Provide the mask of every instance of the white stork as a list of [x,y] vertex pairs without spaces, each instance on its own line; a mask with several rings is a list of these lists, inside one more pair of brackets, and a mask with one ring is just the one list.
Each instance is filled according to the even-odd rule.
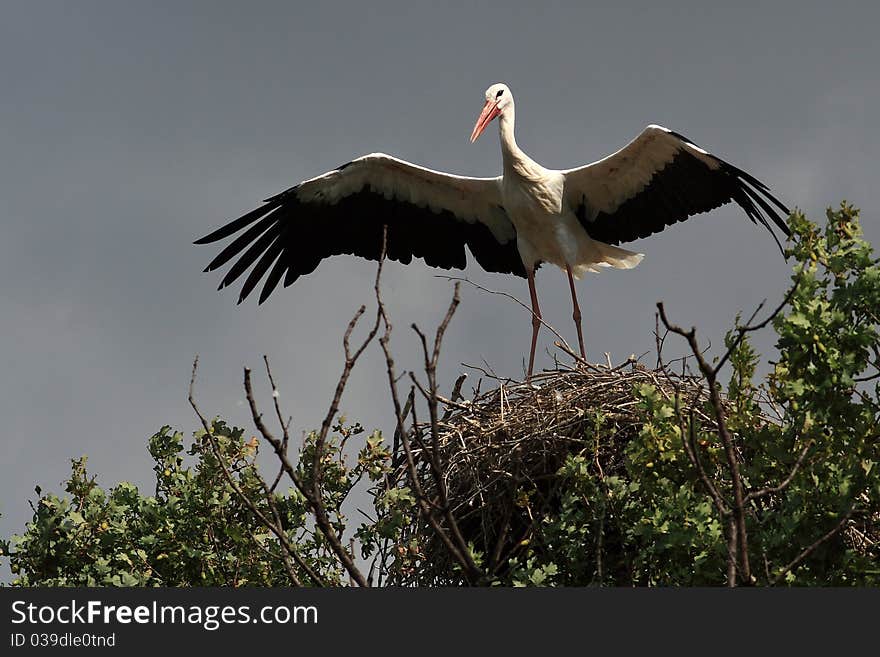
[[540,263],[553,263],[567,272],[581,356],[585,355],[579,308],[573,279],[603,267],[633,269],[644,256],[612,245],[652,235],[675,223],[734,201],[753,222],[765,225],[776,240],[768,218],[787,235],[791,234],[778,210],[787,217],[789,210],[752,176],[704,150],[679,133],[651,124],[621,150],[592,164],[562,171],[543,168],[518,147],[514,136],[515,102],[508,85],[497,83],[486,89],[484,106],[470,137],[473,143],[492,120],[498,117],[503,166],[502,176],[490,178],[461,177],[429,169],[380,153],[366,155],[268,198],[263,205],[196,241],[205,245],[244,231],[214,258],[204,271],[212,271],[239,257],[219,283],[222,290],[251,268],[242,286],[239,303],[265,278],[258,302],[264,302],[283,278],[285,287],[314,270],[325,257],[347,253],[373,260],[379,259],[386,226],[386,257],[407,264],[417,256],[433,267],[463,269],[467,262],[465,245],[484,270],[517,275],[528,279],[533,315],[528,377],[532,374],[541,315],[533,277]]

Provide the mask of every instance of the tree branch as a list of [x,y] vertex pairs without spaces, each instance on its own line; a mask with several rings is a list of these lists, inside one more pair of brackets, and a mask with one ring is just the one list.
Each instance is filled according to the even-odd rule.
[[458,283],[463,282],[487,293],[504,297],[510,299],[523,308],[528,311],[531,316],[537,318],[541,324],[551,332],[564,346],[558,345],[568,354],[576,359],[576,361],[586,364],[587,362],[584,358],[574,352],[562,335],[551,325],[542,318],[535,314],[532,308],[511,294],[504,292],[487,288],[465,277],[460,277],[444,275],[437,275],[436,277],[441,278]]
[[808,440],[798,457],[795,463],[786,478],[779,484],[775,486],[765,487],[749,492],[746,498],[746,502],[759,499],[768,495],[778,493],[784,490],[792,481],[802,465],[809,450],[813,443],[813,440]]
[[378,280],[374,289],[380,314],[385,327],[384,333],[379,339],[385,358],[388,381],[396,418],[397,427],[396,432],[400,437],[405,456],[407,470],[415,495],[421,513],[454,559],[461,567],[470,584],[477,583],[482,577],[482,572],[475,567],[469,554],[465,556],[436,518],[430,503],[420,483],[407,431],[404,426],[404,418],[397,387],[397,378],[395,364],[390,347],[392,326],[382,299]]
[[714,369],[716,376],[723,366],[732,354],[741,343],[747,333],[753,332],[761,329],[767,326],[789,303],[793,297],[801,281],[801,277],[799,276],[795,280],[791,288],[777,307],[763,320],[757,324],[752,324],[755,318],[765,304],[767,300],[762,301],[758,306],[744,326],[740,326],[736,327],[737,335],[733,343],[726,351],[718,362]]
[[467,569],[474,573],[480,572],[473,559],[469,548],[461,533],[459,526],[450,508],[446,483],[440,464],[439,421],[436,371],[445,332],[460,302],[460,283],[456,281],[452,299],[445,315],[437,329],[432,350],[429,355],[426,337],[414,323],[412,327],[419,337],[422,345],[425,362],[424,366],[428,382],[427,400],[429,411],[432,447],[429,451],[432,473],[440,498],[440,504],[450,531],[467,565]]
[[805,549],[794,559],[781,570],[771,582],[771,586],[779,583],[785,575],[802,562],[814,551],[820,546],[839,532],[851,516],[855,509],[855,501],[849,509],[840,519],[833,528]]
[[679,425],[682,434],[682,441],[686,454],[694,467],[697,471],[702,482],[713,501],[719,513],[723,517],[727,517],[731,512],[728,506],[723,498],[708,476],[700,459],[696,447],[696,440],[694,428],[694,417],[693,410],[691,408],[686,432],[680,418]]
[[716,420],[718,435],[722,443],[731,477],[734,496],[733,515],[735,519],[737,536],[736,547],[738,554],[740,571],[745,583],[752,584],[753,578],[750,571],[743,485],[739,469],[739,465],[732,437],[727,426],[725,413],[717,384],[717,369],[711,367],[704,358],[697,342],[695,327],[687,331],[669,322],[662,302],[658,302],[657,307],[662,321],[666,329],[685,338],[689,345],[701,372],[706,379],[709,388],[710,400]]
[[211,426],[200,410],[194,398],[194,388],[198,364],[198,356],[195,357],[193,365],[188,397],[191,406],[198,417],[202,425],[214,455],[228,484],[259,521],[277,537],[282,547],[282,554],[286,570],[294,586],[303,586],[289,560],[290,555],[296,555],[298,564],[300,560],[298,553],[290,543],[280,523],[276,524],[270,521],[243,491],[227,468],[225,459],[220,450]]

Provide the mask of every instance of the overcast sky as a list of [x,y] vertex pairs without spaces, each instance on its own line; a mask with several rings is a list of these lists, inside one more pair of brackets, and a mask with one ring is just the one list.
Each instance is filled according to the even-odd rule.
[[[204,411],[250,427],[242,404],[241,369],[271,357],[285,406],[299,432],[319,425],[341,368],[340,335],[355,308],[371,301],[373,263],[336,257],[259,308],[253,300],[236,307],[237,291],[215,292],[219,276],[200,273],[217,248],[192,246],[193,239],[251,208],[268,195],[367,152],[384,151],[433,168],[471,175],[498,175],[501,161],[494,125],[474,146],[467,141],[488,84],[504,80],[517,97],[518,143],[538,161],[559,168],[590,162],[622,146],[650,122],[668,126],[765,181],[782,200],[817,217],[844,198],[862,207],[867,237],[879,240],[877,183],[880,46],[876,37],[880,11],[868,3],[584,3],[400,3],[184,2],[5,2],[0,7],[0,340],[0,442],[0,536],[23,529],[35,483],[57,492],[73,458],[86,453],[102,484],[151,481],[145,440],[165,423],[191,432],[197,424],[185,398],[192,359],[201,356],[197,393]],[[781,295],[791,271],[766,231],[751,224],[737,207],[725,207],[632,245],[647,256],[637,270],[588,275],[579,285],[588,353],[599,360],[607,350],[616,361],[653,349],[654,302],[664,300],[673,320],[692,325],[717,346],[737,311]],[[463,364],[489,363],[500,375],[520,377],[530,335],[529,315],[509,300],[464,288],[461,308],[449,330],[440,379],[448,387]],[[396,328],[394,343],[400,368],[419,366],[409,323],[432,328],[445,311],[451,285],[418,260],[411,265],[388,264],[384,286]],[[370,428],[392,426],[379,346],[375,346],[357,369],[341,407]],[[574,340],[565,274],[545,266],[537,278],[545,318]],[[528,299],[525,281],[470,268],[465,273],[481,284]],[[757,340],[769,350],[772,333]]]

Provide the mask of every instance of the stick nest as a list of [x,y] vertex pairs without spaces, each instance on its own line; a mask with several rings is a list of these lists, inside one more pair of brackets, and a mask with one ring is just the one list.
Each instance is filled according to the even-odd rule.
[[[419,485],[430,500],[442,500],[433,467],[442,474],[449,506],[465,540],[483,554],[489,568],[506,561],[530,535],[531,521],[529,508],[552,509],[558,502],[556,474],[568,456],[587,450],[606,477],[624,471],[624,445],[640,432],[644,420],[637,386],[649,384],[670,401],[678,394],[683,406],[692,407],[704,428],[716,427],[711,411],[705,410],[708,392],[702,379],[672,373],[669,369],[652,370],[630,360],[619,367],[584,365],[575,370],[554,370],[535,375],[531,384],[500,381],[498,387],[467,400],[440,400],[447,412],[437,421],[437,456],[433,459],[434,445],[430,423],[417,423],[408,434]],[[451,563],[440,563],[448,553],[423,517],[415,517],[406,537],[420,546],[419,553],[432,555],[431,563],[420,563],[421,582],[431,570],[442,585],[444,573],[452,572]],[[413,486],[405,459],[398,466],[394,476],[399,485]],[[522,505],[515,492],[525,484],[542,498]]]

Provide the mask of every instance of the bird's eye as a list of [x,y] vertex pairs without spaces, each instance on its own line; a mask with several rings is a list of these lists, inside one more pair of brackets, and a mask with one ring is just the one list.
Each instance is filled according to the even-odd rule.
[[496,95],[496,99],[501,97],[503,93],[503,90],[499,90]]

